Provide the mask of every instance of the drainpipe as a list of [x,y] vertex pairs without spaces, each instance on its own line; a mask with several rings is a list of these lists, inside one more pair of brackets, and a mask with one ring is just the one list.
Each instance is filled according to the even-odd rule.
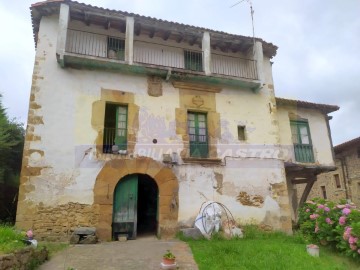
[[345,174],[345,166],[346,168],[346,172],[347,170],[345,159],[344,157],[339,157],[341,158],[337,158],[340,160],[341,164],[342,171],[344,183],[345,190],[346,200],[349,200],[348,188],[347,185],[347,178]]

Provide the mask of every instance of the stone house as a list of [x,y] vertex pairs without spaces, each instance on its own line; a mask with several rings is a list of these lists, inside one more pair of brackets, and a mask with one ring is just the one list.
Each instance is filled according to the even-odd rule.
[[[360,137],[348,141],[334,147],[336,169],[337,170],[319,175],[317,181],[314,185],[309,195],[309,198],[323,198],[335,201],[338,201],[342,199],[348,200],[354,203],[358,206],[360,206]],[[301,193],[302,189],[300,188],[298,192]]]
[[181,227],[192,226],[203,202],[213,200],[226,205],[239,223],[257,223],[288,232],[292,232],[292,222],[297,208],[295,184],[308,183],[304,199],[317,174],[334,169],[328,114],[339,108],[335,106],[275,98],[271,59],[276,55],[277,47],[260,39],[231,34],[88,5],[68,0],[55,0],[32,4],[31,11],[36,50],[21,178],[16,225],[21,228],[32,228],[39,239],[59,240],[67,238],[71,230],[78,226],[95,226],[100,240],[110,240],[125,232],[131,239],[144,233],[151,233],[170,238]]

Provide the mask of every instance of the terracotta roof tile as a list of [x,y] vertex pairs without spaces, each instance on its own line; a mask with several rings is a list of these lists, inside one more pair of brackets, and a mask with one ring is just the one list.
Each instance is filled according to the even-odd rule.
[[334,147],[334,149],[335,153],[339,153],[344,150],[348,148],[356,146],[360,146],[360,137],[356,137],[358,138],[355,138],[351,140],[345,142]]
[[326,113],[330,113],[336,111],[340,109],[340,107],[336,105],[332,105],[316,103],[309,102],[305,101],[288,99],[276,97],[276,101],[278,105],[288,105],[295,106],[303,108],[316,109],[322,111]]

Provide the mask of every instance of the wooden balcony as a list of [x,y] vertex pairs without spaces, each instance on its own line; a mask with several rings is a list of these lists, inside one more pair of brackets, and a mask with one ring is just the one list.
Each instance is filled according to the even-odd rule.
[[175,79],[187,80],[191,82],[201,82],[215,84],[221,84],[238,87],[246,87],[254,90],[260,86],[260,81],[258,77],[256,61],[255,60],[223,54],[211,53],[210,70],[210,74],[205,74],[204,67],[204,55],[201,49],[190,50],[185,47],[164,44],[134,40],[133,45],[133,54],[130,62],[126,57],[125,42],[124,38],[70,29],[68,28],[65,48],[64,61],[64,66],[69,66],[77,68],[102,69],[106,69],[117,70],[121,72],[134,73],[160,76],[167,79]]

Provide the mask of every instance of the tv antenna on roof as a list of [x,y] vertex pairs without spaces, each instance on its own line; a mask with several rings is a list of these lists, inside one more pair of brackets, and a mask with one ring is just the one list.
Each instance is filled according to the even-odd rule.
[[253,42],[254,48],[255,46],[255,35],[254,24],[254,20],[253,16],[254,12],[252,5],[252,1],[250,0],[242,0],[237,2],[231,6],[229,7],[231,8],[239,4],[240,4],[245,1],[249,3],[250,6],[252,26]]

